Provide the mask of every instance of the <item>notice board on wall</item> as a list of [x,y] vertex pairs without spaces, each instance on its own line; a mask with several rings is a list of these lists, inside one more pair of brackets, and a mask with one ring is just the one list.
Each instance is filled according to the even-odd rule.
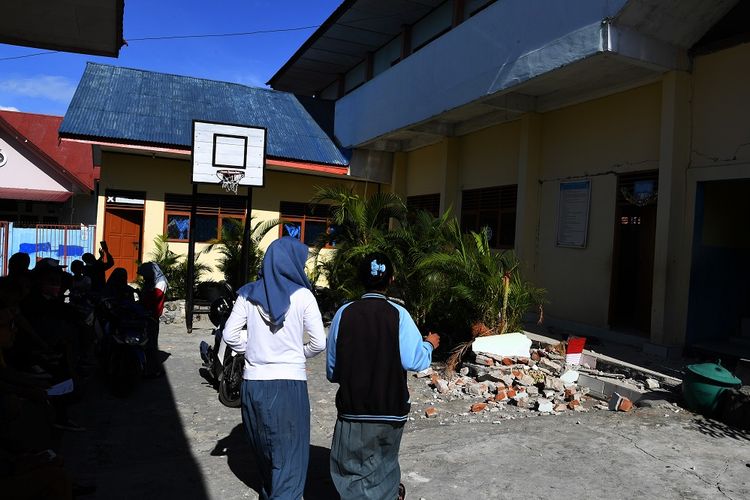
[[586,248],[591,195],[591,180],[580,180],[579,181],[565,182],[560,183],[558,203],[556,245],[561,247],[580,248]]

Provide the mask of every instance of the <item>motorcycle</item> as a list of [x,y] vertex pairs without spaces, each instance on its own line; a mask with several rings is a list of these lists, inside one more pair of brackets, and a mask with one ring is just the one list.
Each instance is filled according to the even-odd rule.
[[94,325],[98,348],[99,364],[109,381],[112,392],[117,395],[124,396],[131,393],[146,371],[146,347],[149,337],[150,322],[156,321],[147,315],[144,309],[137,303],[122,304],[110,299],[101,299],[96,311]]
[[[222,282],[219,296],[213,300],[210,307],[209,318],[215,327],[212,333],[214,338],[212,347],[205,341],[200,341],[200,354],[203,361],[201,372],[206,379],[217,389],[219,401],[227,407],[236,408],[241,407],[240,392],[243,378],[244,362],[244,352],[235,351],[227,345],[223,338],[223,330],[237,295],[229,284]],[[247,332],[244,328],[241,333],[243,344],[247,339]]]

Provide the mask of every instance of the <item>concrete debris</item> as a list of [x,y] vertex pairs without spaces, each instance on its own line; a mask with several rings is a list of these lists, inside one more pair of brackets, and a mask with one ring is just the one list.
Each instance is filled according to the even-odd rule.
[[[595,361],[582,356],[582,363],[574,369],[565,362],[564,352],[559,352],[552,347],[532,348],[514,354],[500,348],[505,348],[499,340],[488,337],[482,337],[474,342],[473,351],[452,376],[448,377],[437,368],[420,375],[432,389],[432,397],[426,405],[428,409],[415,412],[425,411],[423,418],[435,418],[440,403],[466,400],[469,411],[461,414],[470,421],[516,418],[538,414],[558,415],[569,412],[582,412],[613,409],[619,411],[630,411],[643,393],[651,387],[658,387],[652,390],[668,392],[658,388],[662,381],[651,373],[639,373],[633,370],[614,369],[611,373],[602,369],[613,365],[599,363],[599,371],[586,366],[596,367]],[[495,350],[491,352],[479,351],[488,345]],[[617,395],[611,404],[606,404],[613,392]]]
[[568,370],[560,376],[560,380],[566,385],[573,384],[578,381],[579,376],[579,372],[574,370]]
[[476,353],[486,353],[508,358],[515,357],[522,357],[529,358],[532,341],[524,334],[519,332],[517,333],[510,333],[499,335],[494,335],[477,338],[472,345],[472,350]]
[[660,385],[658,381],[654,379],[650,378],[647,378],[645,382],[646,387],[650,390],[655,390],[660,388]]
[[428,367],[428,368],[419,372],[415,374],[417,378],[422,378],[429,377],[435,373],[432,367]]
[[621,411],[626,412],[630,411],[633,407],[633,403],[628,398],[621,395],[615,392],[610,399],[609,404],[609,409],[612,411]]
[[544,413],[552,413],[554,409],[554,406],[552,402],[546,399],[540,398],[537,402],[537,411]]

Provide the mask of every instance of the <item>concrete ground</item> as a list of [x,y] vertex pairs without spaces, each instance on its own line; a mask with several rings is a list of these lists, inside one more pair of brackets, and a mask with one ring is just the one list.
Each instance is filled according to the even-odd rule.
[[[402,476],[410,499],[580,498],[737,499],[750,498],[750,435],[675,408],[642,408],[626,414],[599,410],[544,416],[532,411],[502,410],[477,416],[466,414],[472,401],[458,400],[440,405],[437,419],[421,419],[424,408],[434,400],[423,380],[410,377],[414,419],[407,424],[401,451]],[[199,341],[210,339],[209,323],[203,320],[189,336],[182,325],[162,325],[160,348],[168,354],[165,378],[144,381],[128,399],[113,398],[96,378],[90,378],[84,400],[74,408],[72,417],[89,429],[85,432],[64,434],[63,449],[68,465],[80,483],[96,483],[98,490],[90,499],[257,499],[258,480],[244,436],[239,411],[221,406],[215,390],[200,377]],[[311,460],[305,499],[337,499],[328,474],[329,449],[335,417],[335,386],[325,381],[324,356],[320,355],[308,365],[311,408]]]

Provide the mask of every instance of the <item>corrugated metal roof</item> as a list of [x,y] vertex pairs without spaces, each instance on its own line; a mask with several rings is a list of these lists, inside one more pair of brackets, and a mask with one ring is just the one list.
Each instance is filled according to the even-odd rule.
[[273,157],[336,165],[348,165],[348,159],[310,115],[293,94],[231,83],[92,63],[88,63],[60,128],[60,135],[66,137],[105,140],[190,148],[192,141],[192,120],[201,120],[241,125],[267,127],[267,154]]
[[0,119],[19,140],[24,139],[29,142],[21,141],[24,146],[31,149],[36,153],[46,157],[50,165],[79,184],[84,189],[93,190],[96,171],[93,161],[92,149],[90,145],[62,142],[58,138],[58,130],[63,117],[11,111],[0,110]]

